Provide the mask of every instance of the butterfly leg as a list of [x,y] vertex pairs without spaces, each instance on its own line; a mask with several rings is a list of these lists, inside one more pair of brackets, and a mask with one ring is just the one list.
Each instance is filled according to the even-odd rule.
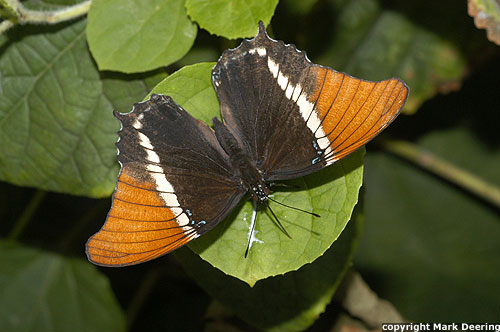
[[245,258],[246,258],[250,249],[252,245],[256,240],[254,232],[255,232],[255,227],[257,216],[257,210],[258,206],[256,201],[253,201],[253,209],[251,221],[250,230],[248,236],[248,242],[247,247],[245,253]]

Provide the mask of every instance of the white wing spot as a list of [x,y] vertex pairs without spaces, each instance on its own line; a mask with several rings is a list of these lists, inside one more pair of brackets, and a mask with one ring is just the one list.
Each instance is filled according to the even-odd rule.
[[251,49],[247,52],[249,52],[249,54],[253,54],[257,53],[258,55],[263,57],[266,56],[267,53],[265,48],[261,47],[257,48]]
[[298,99],[301,94],[302,90],[302,88],[300,84],[298,84],[295,88],[292,96],[292,100],[295,102],[297,102]]
[[163,173],[163,169],[160,166],[152,164],[148,164],[146,168],[149,172],[156,173]]
[[278,84],[282,90],[285,90],[287,86],[288,82],[288,78],[285,76],[280,72],[279,71],[278,78]]
[[147,158],[150,162],[158,164],[160,161],[159,156],[153,151],[147,149],[145,150],[147,154]]
[[295,102],[299,108],[300,113],[303,119],[305,120],[308,127],[315,136],[319,147],[326,154],[331,154],[330,142],[326,136],[322,127],[320,117],[319,119],[318,114],[314,109],[314,104],[309,101],[304,93],[302,93],[302,87],[299,83],[295,86],[289,82],[289,78],[279,71],[279,64],[275,63],[271,58],[268,58],[268,67],[274,78],[277,78],[277,84],[285,93],[286,98]]
[[325,136],[325,134],[322,127],[320,127],[316,133],[316,136],[322,138],[317,139],[318,144],[321,149],[325,150],[325,154],[327,155],[331,155],[330,141],[327,137],[323,137]]
[[268,58],[268,67],[274,78],[276,78],[278,77],[279,65],[274,62],[271,58]]
[[285,94],[288,99],[291,99],[293,92],[295,87],[291,84],[290,83],[286,89]]
[[[167,179],[161,166],[153,164],[147,164],[146,169],[151,172],[150,175],[154,181],[156,190],[160,191],[160,195],[165,205],[171,207],[171,211],[176,215],[176,222],[180,225],[185,232],[193,228],[189,226],[189,219],[185,214],[178,201],[173,187]],[[147,157],[148,161],[158,164],[161,160],[155,151],[148,137],[138,131],[138,134],[140,145],[146,148]]]
[[296,102],[299,107],[300,112],[305,121],[312,121],[311,125],[315,128],[320,124],[319,120],[316,116],[312,117],[310,116],[312,111],[313,111],[314,105],[314,104],[308,101],[305,95],[306,94],[301,94],[297,101]]
[[153,150],[153,147],[148,137],[142,133],[140,132],[138,132],[139,139],[140,145],[148,149]]
[[141,122],[137,119],[136,119],[132,125],[132,127],[133,127],[138,130],[141,129],[143,128],[141,127],[143,127]]

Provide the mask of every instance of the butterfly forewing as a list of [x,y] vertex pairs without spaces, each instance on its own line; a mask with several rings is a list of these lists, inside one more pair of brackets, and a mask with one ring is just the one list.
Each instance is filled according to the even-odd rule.
[[335,162],[365,144],[379,133],[398,115],[406,100],[408,89],[402,81],[395,79],[378,82],[373,82],[357,79],[329,68],[312,64],[303,52],[299,51],[293,46],[269,38],[262,24],[259,25],[259,34],[254,39],[245,41],[237,48],[225,52],[213,70],[213,82],[220,100],[223,119],[253,158],[267,180],[289,179],[309,174]]
[[119,141],[117,145],[119,152],[118,159],[122,165],[113,199],[113,204],[106,221],[101,230],[91,238],[87,244],[87,251],[90,261],[101,265],[114,266],[130,265],[146,261],[167,253],[185,244],[210,229],[226,216],[233,207],[238,203],[245,191],[233,177],[233,173],[227,157],[218,144],[212,131],[207,125],[194,119],[168,97],[154,95],[147,102],[136,104],[132,112],[127,114],[116,114],[122,124]]
[[397,117],[407,98],[408,89],[402,81],[394,78],[378,82],[373,82],[354,78],[346,74],[335,71],[329,68],[313,65],[313,70],[315,77],[315,84],[314,93],[307,99],[314,101],[315,105],[307,122],[308,126],[313,132],[320,148],[325,152],[322,157],[328,165],[346,156],[365,144],[383,130]]

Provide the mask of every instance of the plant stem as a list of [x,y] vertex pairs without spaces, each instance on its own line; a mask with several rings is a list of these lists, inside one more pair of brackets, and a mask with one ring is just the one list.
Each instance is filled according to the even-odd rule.
[[22,232],[33,216],[40,204],[43,200],[46,194],[46,191],[37,190],[31,199],[24,211],[15,223],[14,227],[10,232],[8,236],[9,239],[14,240],[18,239]]
[[5,20],[0,23],[0,34],[4,33],[6,31],[15,25],[15,23],[9,20]]
[[19,4],[18,11],[20,15],[20,19],[21,23],[46,23],[53,24],[73,19],[81,16],[86,14],[89,10],[91,4],[91,0],[87,0],[75,5],[66,7],[58,10],[50,11],[46,11],[30,10]]
[[21,24],[32,23],[38,24],[43,23],[53,24],[74,19],[84,15],[89,11],[92,0],[87,0],[75,5],[56,10],[48,11],[44,11],[27,9],[19,0],[9,0],[8,3],[17,13],[17,17],[11,20],[5,18],[5,20],[0,23],[0,34],[6,31],[17,23]]
[[454,165],[447,161],[411,143],[403,141],[398,141],[386,140],[380,142],[381,146],[388,151],[396,155],[406,159],[433,173],[442,177],[462,188],[471,192],[499,208],[500,208],[500,189],[471,173]]

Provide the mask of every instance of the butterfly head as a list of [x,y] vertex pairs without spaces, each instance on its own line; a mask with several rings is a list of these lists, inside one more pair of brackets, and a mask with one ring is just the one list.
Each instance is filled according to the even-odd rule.
[[270,191],[268,187],[262,181],[251,186],[250,190],[250,194],[251,194],[253,200],[258,203],[262,203],[267,202]]

